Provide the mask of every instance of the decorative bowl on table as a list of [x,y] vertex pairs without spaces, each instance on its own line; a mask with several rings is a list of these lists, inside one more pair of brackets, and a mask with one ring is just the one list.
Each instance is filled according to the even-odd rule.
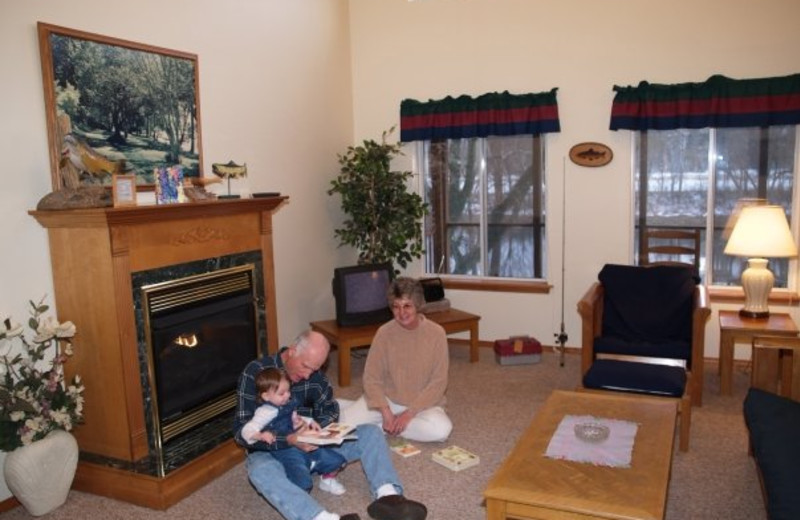
[[585,422],[574,425],[574,432],[576,437],[582,441],[592,443],[599,443],[607,439],[610,433],[610,428],[597,422]]

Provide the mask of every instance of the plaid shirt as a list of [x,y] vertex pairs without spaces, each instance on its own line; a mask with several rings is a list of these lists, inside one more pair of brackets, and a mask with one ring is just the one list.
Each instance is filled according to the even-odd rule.
[[[249,445],[241,438],[241,429],[253,417],[255,410],[260,404],[256,394],[255,377],[263,368],[272,367],[284,369],[283,361],[280,355],[286,349],[282,349],[277,354],[252,361],[245,368],[239,379],[237,392],[238,396],[238,404],[233,431],[236,442],[251,451],[272,451],[291,447],[286,440],[286,435],[277,435],[276,442],[269,444],[262,441]],[[299,415],[314,418],[322,427],[338,420],[339,414],[338,404],[334,399],[331,385],[325,374],[320,371],[316,371],[306,380],[291,384],[290,390],[293,398],[298,404],[297,411]]]

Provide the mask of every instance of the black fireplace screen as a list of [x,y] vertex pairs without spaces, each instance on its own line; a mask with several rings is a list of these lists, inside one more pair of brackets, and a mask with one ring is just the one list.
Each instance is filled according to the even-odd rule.
[[253,265],[246,265],[143,287],[142,292],[148,350],[149,371],[156,450],[159,459],[163,458],[162,447],[168,440],[227,412],[236,406],[236,386],[238,378],[246,364],[257,356],[258,329]]

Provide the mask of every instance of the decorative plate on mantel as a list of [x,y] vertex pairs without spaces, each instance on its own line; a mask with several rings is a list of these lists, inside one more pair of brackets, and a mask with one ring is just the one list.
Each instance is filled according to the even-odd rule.
[[613,158],[613,152],[609,147],[601,143],[595,142],[585,142],[574,145],[570,150],[569,155],[572,162],[581,166],[592,167],[599,167],[610,163]]

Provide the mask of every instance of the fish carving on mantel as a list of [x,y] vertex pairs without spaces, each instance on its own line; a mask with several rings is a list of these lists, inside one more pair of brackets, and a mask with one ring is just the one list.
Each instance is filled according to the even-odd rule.
[[581,166],[597,167],[606,165],[613,159],[613,151],[607,146],[601,143],[593,142],[585,142],[573,146],[570,150],[569,155],[572,162]]

